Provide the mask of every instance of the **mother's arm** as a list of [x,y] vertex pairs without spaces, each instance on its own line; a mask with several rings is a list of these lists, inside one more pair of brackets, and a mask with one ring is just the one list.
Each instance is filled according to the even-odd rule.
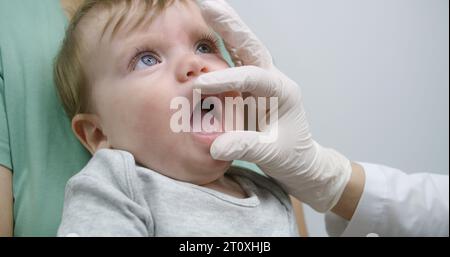
[[12,181],[12,172],[8,169],[0,165],[0,237],[9,237],[13,236],[13,202]]

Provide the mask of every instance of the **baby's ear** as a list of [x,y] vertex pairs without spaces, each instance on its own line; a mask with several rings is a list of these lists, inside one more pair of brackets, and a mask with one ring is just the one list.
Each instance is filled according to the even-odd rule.
[[79,140],[87,149],[92,155],[98,150],[102,148],[109,148],[109,143],[107,138],[104,134],[98,117],[94,114],[77,114],[72,120],[72,129],[76,136]]

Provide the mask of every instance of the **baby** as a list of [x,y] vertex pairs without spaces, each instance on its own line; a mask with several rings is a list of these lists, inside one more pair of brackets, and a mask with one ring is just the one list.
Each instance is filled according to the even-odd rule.
[[[289,198],[281,188],[271,180],[254,172],[231,166],[230,162],[216,161],[210,157],[210,145],[222,132],[201,131],[190,133],[175,133],[170,126],[171,118],[176,111],[170,108],[172,99],[183,96],[193,104],[192,86],[196,78],[204,73],[229,68],[219,49],[217,38],[205,22],[195,0],[87,0],[75,15],[70,24],[61,50],[56,60],[55,77],[58,92],[67,114],[72,121],[73,130],[79,140],[93,156],[82,171],[68,181],[66,192],[62,221],[58,231],[59,236],[75,235],[84,236],[298,236],[297,226]],[[220,99],[241,96],[237,91],[214,96]],[[213,106],[221,111],[224,106]]]

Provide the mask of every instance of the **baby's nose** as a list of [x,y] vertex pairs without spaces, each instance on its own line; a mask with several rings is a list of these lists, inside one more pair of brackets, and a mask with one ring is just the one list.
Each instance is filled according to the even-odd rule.
[[186,60],[180,63],[176,73],[177,79],[178,80],[182,83],[187,82],[198,77],[199,76],[205,73],[209,72],[209,69],[205,62],[203,61],[199,58],[195,56],[194,57],[190,57]]

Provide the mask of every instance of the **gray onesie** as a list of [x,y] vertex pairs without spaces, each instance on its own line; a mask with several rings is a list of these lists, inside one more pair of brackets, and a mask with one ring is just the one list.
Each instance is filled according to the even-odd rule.
[[229,237],[240,236],[246,237],[261,236],[298,236],[296,221],[289,198],[279,185],[267,178],[248,170],[233,167],[226,174],[240,184],[249,197],[244,200],[207,188],[169,178],[151,170],[136,165],[133,156],[127,152],[115,150],[99,150],[82,171],[70,179],[66,187],[64,207],[62,219],[58,232],[58,236],[76,235],[81,236],[221,236]]

